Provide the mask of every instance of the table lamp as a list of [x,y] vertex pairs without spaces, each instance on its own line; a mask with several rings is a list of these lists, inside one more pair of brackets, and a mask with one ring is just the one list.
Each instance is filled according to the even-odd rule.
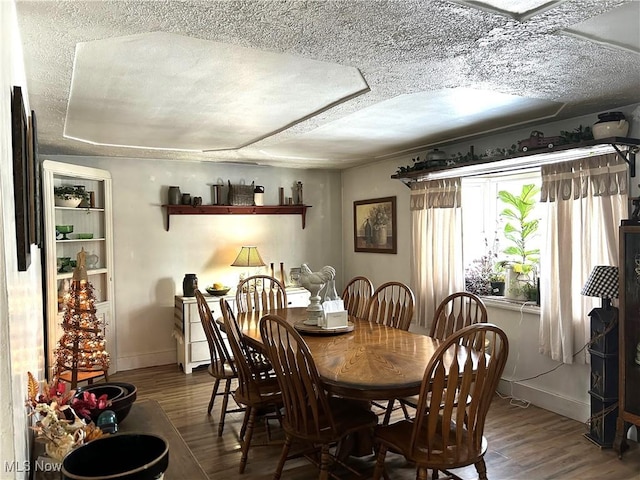
[[[266,266],[258,251],[256,246],[242,246],[240,251],[233,263],[230,265],[237,267],[244,267],[247,269],[247,273],[249,273],[249,269],[255,267]],[[244,273],[240,275],[239,282],[243,280],[245,276]]]
[[618,267],[612,266],[595,266],[581,292],[582,295],[594,297],[600,297],[602,301],[601,308],[608,310],[612,308],[610,299],[618,297]]
[[[618,308],[611,306],[611,299],[618,297],[618,267],[612,266],[595,266],[581,292],[582,295],[601,298],[601,307],[593,309],[589,314],[591,318],[591,345],[595,348],[602,348],[608,351],[612,348],[617,348],[617,335],[607,335],[614,329],[618,316]],[[614,347],[612,342],[616,342]]]

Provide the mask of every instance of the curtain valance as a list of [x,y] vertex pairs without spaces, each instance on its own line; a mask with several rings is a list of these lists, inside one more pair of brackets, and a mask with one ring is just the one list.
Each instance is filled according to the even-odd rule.
[[455,178],[451,178],[420,182],[411,184],[410,210],[421,210],[431,208],[459,208],[461,205],[461,182],[459,177]]
[[591,196],[595,197],[626,194],[628,190],[627,171],[627,165],[617,154],[613,153],[542,166],[541,171],[542,175],[541,202],[554,202],[558,200],[564,200],[584,198]]

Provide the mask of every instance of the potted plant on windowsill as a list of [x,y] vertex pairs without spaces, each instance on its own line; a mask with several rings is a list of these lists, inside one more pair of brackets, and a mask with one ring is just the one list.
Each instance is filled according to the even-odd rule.
[[493,271],[489,273],[489,279],[491,290],[491,294],[497,296],[503,296],[505,289],[505,269],[504,262],[498,262],[493,266]]
[[84,201],[89,201],[89,194],[85,191],[85,187],[83,186],[61,185],[54,188],[55,206],[76,208]]
[[504,228],[504,237],[511,243],[502,252],[514,260],[505,261],[506,271],[506,278],[505,297],[512,299],[528,301],[537,299],[537,284],[535,276],[539,262],[540,249],[530,249],[530,242],[537,234],[539,226],[539,219],[531,219],[536,203],[535,196],[541,191],[535,184],[527,184],[522,186],[521,193],[517,196],[505,190],[498,191],[498,197],[507,207],[500,212],[500,217],[506,221]]

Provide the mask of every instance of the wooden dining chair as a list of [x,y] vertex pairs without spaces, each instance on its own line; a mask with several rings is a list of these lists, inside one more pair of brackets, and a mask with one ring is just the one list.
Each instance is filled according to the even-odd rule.
[[[201,322],[209,347],[211,362],[208,368],[208,372],[215,380],[210,400],[208,405],[207,414],[210,415],[217,395],[222,395],[223,400],[218,427],[218,436],[222,436],[224,428],[225,418],[226,414],[236,412],[243,411],[243,408],[228,410],[229,397],[231,396],[231,386],[232,380],[238,378],[236,367],[232,355],[228,349],[223,336],[217,324],[213,318],[210,308],[201,292],[196,289],[195,294],[199,314]],[[218,392],[219,387],[221,382],[224,382],[224,392]]]
[[[383,473],[387,450],[398,453],[417,466],[417,479],[427,480],[427,469],[435,470],[433,478],[438,478],[438,470],[450,475],[448,470],[474,464],[480,480],[487,480],[486,466],[483,458],[487,448],[487,441],[483,434],[486,416],[506,362],[509,348],[506,334],[496,326],[488,323],[478,323],[463,328],[446,339],[437,349],[425,370],[419,396],[415,418],[377,427],[374,436],[378,451],[373,479],[378,480]],[[488,347],[486,353],[472,347],[487,343]],[[429,408],[429,403],[442,406],[437,412]],[[468,398],[469,402],[458,402],[457,398]]]
[[408,286],[400,282],[387,282],[376,289],[369,300],[366,309],[365,318],[371,322],[408,331],[412,319],[415,301],[414,294]]
[[[369,322],[383,325],[408,331],[412,319],[415,300],[414,295],[410,288],[402,282],[388,282],[379,286],[373,293],[368,302],[366,310],[365,317]],[[377,402],[373,402],[374,406],[381,410],[381,414],[384,414],[384,423],[387,423],[392,413],[395,402],[395,399],[390,399],[385,406]]]
[[275,278],[268,275],[254,275],[245,279],[238,284],[236,294],[236,308],[238,312],[246,312],[257,311],[261,312],[278,309],[282,309],[287,307],[287,297],[285,287],[280,281]]
[[328,479],[331,457],[329,450],[331,445],[356,432],[373,428],[377,423],[377,417],[368,407],[367,402],[360,402],[343,398],[330,396],[325,389],[307,345],[298,332],[282,318],[272,313],[262,318],[260,325],[261,338],[269,358],[275,370],[281,389],[284,406],[283,427],[286,435],[285,442],[273,479],[279,479],[288,456],[290,447],[294,438],[317,445],[321,445],[320,466],[320,479]]
[[246,466],[250,446],[258,412],[272,407],[280,421],[280,409],[282,405],[282,398],[277,378],[256,363],[255,351],[247,345],[231,308],[225,300],[221,298],[220,303],[222,308],[224,327],[233,353],[238,376],[238,387],[234,394],[235,400],[246,407],[245,414],[240,432],[241,450],[241,458],[239,468],[239,473],[243,473]]
[[472,293],[464,291],[460,291],[451,294],[441,301],[434,315],[430,330],[429,336],[442,340],[445,339],[462,328],[477,323],[486,323],[488,318],[486,306],[480,297]]
[[372,295],[374,290],[372,283],[369,279],[363,276],[356,276],[349,281],[342,293],[343,302],[348,314],[357,318],[365,318],[365,314],[368,302]]
[[[478,323],[487,323],[488,319],[487,309],[481,298],[471,292],[461,291],[449,295],[441,301],[435,313],[431,324],[429,336],[440,340],[444,340],[466,326]],[[406,419],[412,418],[406,407],[416,409],[418,400],[417,396],[398,399],[403,410]],[[384,424],[388,424],[389,418],[385,417]],[[484,346],[479,346],[480,350]]]

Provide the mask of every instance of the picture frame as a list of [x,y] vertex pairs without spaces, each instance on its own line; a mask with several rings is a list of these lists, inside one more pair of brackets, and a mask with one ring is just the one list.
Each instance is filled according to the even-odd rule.
[[354,232],[354,252],[363,252],[397,254],[397,228],[396,205],[396,196],[355,201],[353,206]]
[[44,228],[43,207],[42,191],[41,166],[38,149],[36,112],[32,109],[29,121],[29,161],[30,175],[31,205],[31,242],[41,248],[43,247],[43,232]]
[[21,87],[14,86],[12,90],[11,115],[12,121],[13,182],[14,192],[17,257],[18,271],[26,271],[30,265],[31,224],[30,205],[31,199],[29,167],[28,125],[24,105]]

